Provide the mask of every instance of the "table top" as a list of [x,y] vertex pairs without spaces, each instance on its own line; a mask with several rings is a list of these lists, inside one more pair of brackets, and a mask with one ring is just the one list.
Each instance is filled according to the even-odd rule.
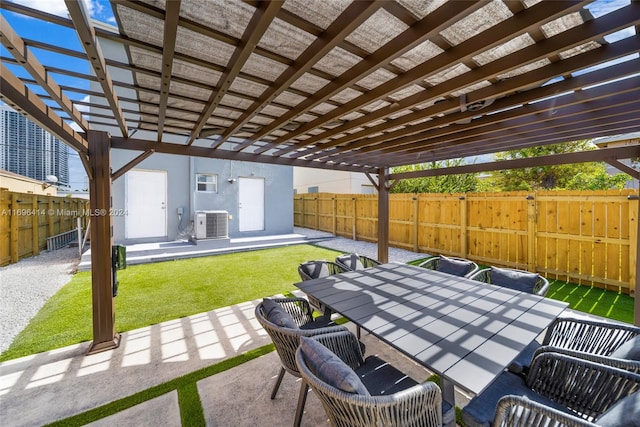
[[428,269],[404,264],[384,264],[377,267],[300,282],[295,285],[304,292],[318,299],[333,311],[337,312],[419,363],[444,377],[456,385],[476,394],[485,389],[524,348],[540,334],[569,304],[565,303]]

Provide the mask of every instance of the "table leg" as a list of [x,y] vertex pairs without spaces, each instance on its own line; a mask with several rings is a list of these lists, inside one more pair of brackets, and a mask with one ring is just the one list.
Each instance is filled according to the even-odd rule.
[[[455,414],[455,387],[453,383],[447,379],[440,375],[440,386],[441,388],[443,401],[450,403],[453,408]],[[453,422],[446,424],[445,427],[456,427],[455,416],[453,418]]]

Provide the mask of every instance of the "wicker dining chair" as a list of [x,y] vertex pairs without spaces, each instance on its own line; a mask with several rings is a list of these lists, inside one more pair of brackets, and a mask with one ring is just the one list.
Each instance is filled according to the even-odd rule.
[[296,353],[296,360],[301,376],[319,398],[332,425],[341,427],[406,426],[425,426],[441,427],[445,423],[453,422],[455,416],[454,409],[449,405],[443,408],[441,391],[437,384],[431,382],[417,383],[393,366],[375,356],[364,358],[358,346],[356,337],[350,332],[337,332],[301,339],[301,344]]
[[[334,325],[327,318],[314,319],[312,315],[312,309],[305,298],[274,298],[265,300],[258,304],[255,310],[256,318],[271,338],[281,362],[281,368],[271,394],[271,399],[275,398],[285,372],[299,378],[300,376],[295,359],[295,353],[299,345],[300,337],[305,336],[309,337],[320,334],[341,331],[348,331],[347,327]],[[294,422],[294,426],[300,425],[308,391],[308,386],[302,382]],[[276,308],[272,311],[273,303],[277,304],[281,309]]]
[[532,273],[524,270],[505,268],[490,267],[485,269],[479,270],[468,277],[473,280],[518,290],[541,296],[545,296],[549,289],[550,285],[547,279],[536,273]]
[[505,370],[487,389],[472,398],[462,411],[462,416],[466,427],[488,427],[492,424],[500,398],[509,395],[519,395],[562,412],[587,420],[597,419],[623,398],[640,390],[640,375],[634,372],[552,351],[545,351],[537,354],[532,363],[531,368],[525,378]]
[[335,262],[342,267],[350,270],[355,271],[377,266],[381,264],[380,262],[372,258],[362,255],[355,253],[350,253],[336,257]]
[[554,320],[548,328],[541,343],[535,340],[524,349],[509,366],[509,370],[516,373],[526,373],[537,349],[544,346],[575,351],[579,357],[586,357],[590,355],[602,356],[618,360],[621,367],[626,364],[625,369],[637,370],[636,365],[633,361],[640,363],[640,327],[623,323],[571,317],[559,317]]
[[439,256],[435,256],[430,258],[418,265],[420,267],[463,277],[468,277],[470,276],[479,270],[479,266],[473,261],[457,257],[446,257],[441,255]]
[[[349,269],[331,261],[321,260],[315,260],[302,263],[298,266],[298,271],[299,275],[303,281],[315,279],[349,271]],[[314,309],[324,314],[327,308],[318,300],[312,296],[308,296],[309,302]]]
[[619,401],[601,415],[592,421],[588,421],[574,415],[570,415],[554,408],[531,400],[523,396],[509,395],[500,399],[497,406],[496,415],[492,423],[493,427],[547,427],[552,426],[575,427],[622,427],[640,427],[640,392],[635,392]]

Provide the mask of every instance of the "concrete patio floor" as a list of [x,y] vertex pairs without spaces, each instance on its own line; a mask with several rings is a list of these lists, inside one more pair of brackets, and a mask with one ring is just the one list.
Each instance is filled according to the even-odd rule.
[[[270,338],[255,319],[254,312],[258,300],[178,319],[123,333],[120,348],[87,356],[88,343],[81,344],[13,360],[0,364],[0,418],[3,426],[39,426],[70,417],[104,405],[271,343]],[[271,390],[280,367],[277,352],[271,352],[233,368],[198,380],[197,386],[207,426],[291,425],[293,420],[301,380],[287,374],[275,400],[270,399]],[[145,426],[181,426],[179,394],[174,390],[96,421],[92,425]],[[364,333],[362,340],[367,344],[367,354],[378,354],[418,381],[424,381],[431,373]],[[302,426],[328,425],[324,410],[312,390],[307,401]],[[457,397],[460,406],[466,402],[467,397],[461,394]]]

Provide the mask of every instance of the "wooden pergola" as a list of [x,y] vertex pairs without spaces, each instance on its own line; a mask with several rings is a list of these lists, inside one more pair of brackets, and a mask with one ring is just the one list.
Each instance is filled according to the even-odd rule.
[[[217,0],[111,1],[118,28],[93,22],[82,1],[66,0],[69,18],[51,15],[8,1],[2,1],[1,41],[12,57],[2,57],[0,77],[1,99],[67,143],[80,155],[90,180],[91,211],[97,212],[111,208],[111,182],[155,152],[366,173],[379,192],[378,258],[387,261],[389,188],[395,180],[412,177],[604,160],[637,179],[640,173],[619,160],[640,156],[640,148],[635,146],[418,172],[389,174],[392,167],[640,131],[640,2],[635,0],[605,14],[597,1],[516,1],[309,0],[263,1]],[[112,220],[107,214],[92,217],[93,352],[118,346],[111,286]],[[82,52],[20,36],[4,16],[13,13],[74,30],[83,48]],[[86,61],[88,74],[43,64],[35,52],[47,51]],[[111,170],[110,149],[139,150],[140,155],[117,171]],[[86,87],[67,87],[56,84],[55,75],[66,75],[87,81]],[[106,53],[105,47],[122,49],[129,60],[123,61]],[[90,101],[72,101],[69,93],[89,95]],[[635,323],[640,325],[640,297],[635,300]],[[636,265],[636,285],[640,271]]]

